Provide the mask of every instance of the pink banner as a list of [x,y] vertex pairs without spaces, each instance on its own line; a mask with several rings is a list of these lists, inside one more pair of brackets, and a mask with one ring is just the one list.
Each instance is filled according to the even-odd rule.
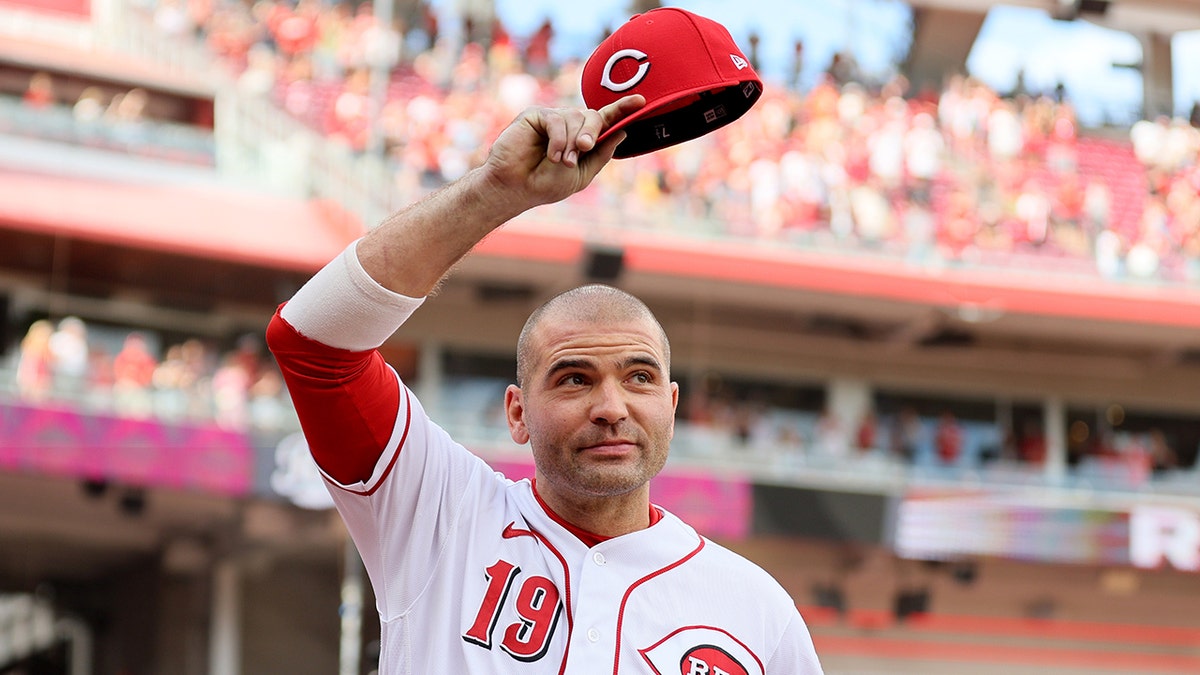
[[168,425],[157,421],[125,419],[107,416],[81,414],[70,410],[38,408],[0,404],[0,471],[16,471],[59,476],[114,480],[135,485],[191,489],[230,495],[245,495],[253,485],[253,445],[244,434],[223,430],[210,425]]
[[[753,495],[751,482],[741,477],[720,477],[696,471],[681,471],[669,466],[651,481],[651,501],[691,524],[701,535],[720,540],[743,539],[749,534],[753,505]],[[534,467],[532,461],[497,460],[488,462],[497,471],[514,480],[534,477]]]
[[751,482],[741,477],[718,477],[714,475],[695,471],[685,472],[674,470],[669,466],[651,482],[651,500],[682,518],[702,534],[713,539],[738,540],[746,538],[749,534],[753,505],[753,494]]

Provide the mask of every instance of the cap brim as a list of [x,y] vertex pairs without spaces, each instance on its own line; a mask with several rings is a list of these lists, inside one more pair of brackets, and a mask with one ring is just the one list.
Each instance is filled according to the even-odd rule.
[[[618,131],[625,130],[628,137],[615,149],[614,158],[627,158],[643,154],[691,140],[716,130],[737,119],[752,106],[762,94],[762,84],[756,79],[739,81],[732,80],[685,89],[647,105],[605,130],[596,142],[602,142]],[[658,137],[653,133],[654,124],[640,124],[656,118],[669,119],[678,124],[681,118],[694,116],[689,110],[709,107],[703,96],[711,93],[720,103],[737,104],[732,112],[715,122],[684,122],[684,128],[672,136]],[[752,84],[756,88],[752,95],[745,95],[742,88]]]

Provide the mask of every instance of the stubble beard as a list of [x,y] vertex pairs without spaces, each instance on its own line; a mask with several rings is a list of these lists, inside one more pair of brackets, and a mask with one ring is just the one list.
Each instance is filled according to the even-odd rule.
[[[595,433],[561,442],[553,442],[543,451],[534,450],[534,458],[540,472],[546,479],[559,486],[567,487],[574,493],[596,498],[621,496],[637,490],[648,483],[665,465],[669,440],[650,438],[639,432],[631,437],[618,434],[603,435]],[[605,439],[618,436],[632,439],[638,449],[632,456],[615,459],[593,457],[577,448],[599,445]]]

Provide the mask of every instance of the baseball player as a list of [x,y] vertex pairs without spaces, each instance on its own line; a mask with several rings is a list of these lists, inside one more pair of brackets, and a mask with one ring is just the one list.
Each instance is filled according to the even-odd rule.
[[514,442],[531,446],[536,478],[514,482],[496,473],[430,420],[421,404],[376,351],[434,288],[455,262],[491,231],[528,208],[565,198],[589,185],[626,135],[621,130],[596,143],[602,132],[646,104],[634,94],[596,110],[538,108],[523,113],[498,136],[484,165],[427,198],[395,214],[328,264],[276,313],[268,329],[268,342],[285,375],[309,445],[360,553],[374,587],[382,628],[380,672],[386,675],[501,674],[812,675],[822,672],[808,631],[791,597],[763,569],[715,543],[649,500],[649,481],[665,464],[679,389],[670,379],[670,349],[662,328],[645,305],[625,292],[603,285],[584,286],[554,298],[530,317],[519,338],[517,383],[504,394],[508,425]]

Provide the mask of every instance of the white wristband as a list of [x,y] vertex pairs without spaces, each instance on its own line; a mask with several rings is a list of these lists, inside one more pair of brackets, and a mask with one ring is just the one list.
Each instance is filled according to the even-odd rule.
[[302,335],[332,347],[354,351],[363,351],[379,347],[423,302],[425,298],[413,298],[390,291],[374,280],[363,268],[356,254],[357,239],[308,281],[282,309],[281,316]]

